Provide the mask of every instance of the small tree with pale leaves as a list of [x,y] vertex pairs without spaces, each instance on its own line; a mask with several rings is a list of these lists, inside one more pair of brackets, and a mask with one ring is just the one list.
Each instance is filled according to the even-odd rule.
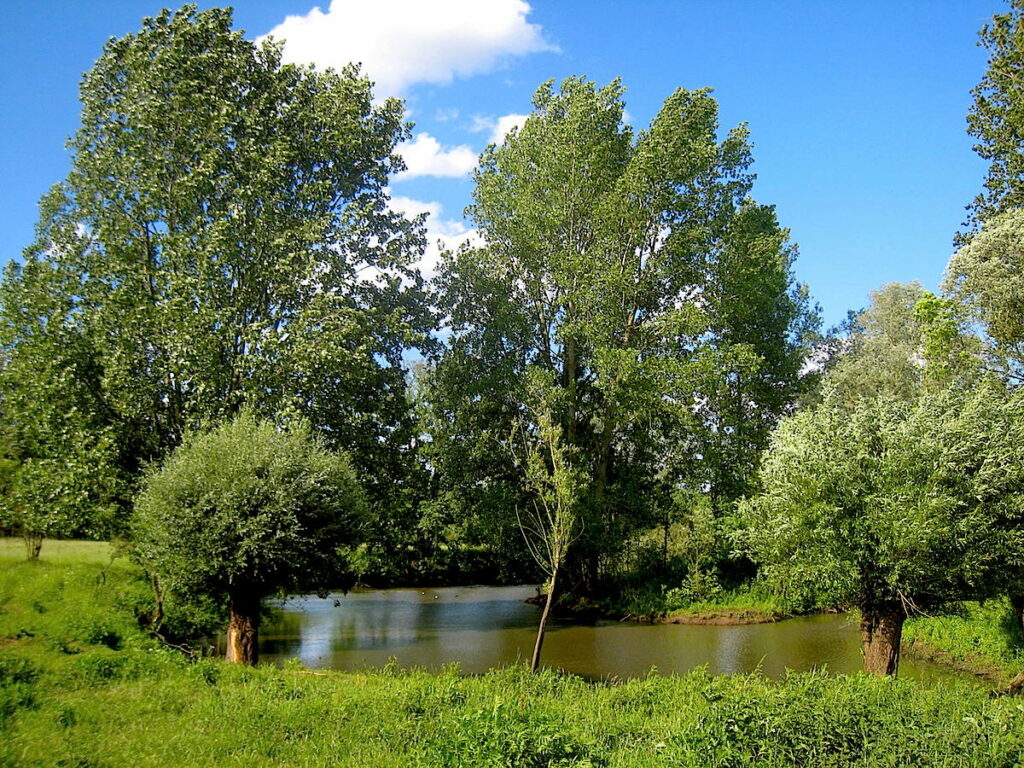
[[530,554],[547,577],[547,593],[531,660],[531,670],[536,671],[539,666],[546,625],[555,597],[559,573],[571,546],[581,532],[581,523],[577,508],[582,486],[582,473],[574,464],[561,427],[554,416],[557,391],[546,383],[542,374],[528,376],[531,396],[528,408],[531,423],[520,422],[517,429],[520,447],[516,452],[531,497],[529,503],[517,511],[517,520]]

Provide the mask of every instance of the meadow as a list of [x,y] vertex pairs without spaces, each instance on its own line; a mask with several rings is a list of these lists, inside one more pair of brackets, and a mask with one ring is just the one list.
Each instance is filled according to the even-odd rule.
[[211,658],[192,659],[160,644],[140,630],[135,613],[147,609],[148,586],[125,557],[113,559],[105,543],[45,542],[39,562],[26,562],[18,540],[0,542],[0,764],[15,766],[206,766],[210,765],[379,766],[898,766],[1016,766],[1024,759],[1024,705],[1015,699],[992,697],[973,686],[937,687],[864,675],[795,674],[774,682],[757,675],[713,677],[700,670],[678,677],[649,676],[625,682],[592,683],[550,671],[532,674],[524,667],[498,669],[481,676],[464,676],[454,667],[437,674],[388,666],[363,674],[307,670],[296,664],[248,668]]

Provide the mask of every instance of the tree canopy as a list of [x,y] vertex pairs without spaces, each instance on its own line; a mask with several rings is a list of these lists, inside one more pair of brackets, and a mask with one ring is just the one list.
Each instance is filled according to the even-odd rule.
[[944,288],[950,296],[963,304],[976,322],[980,323],[988,342],[986,349],[991,367],[1014,385],[1024,383],[1024,273],[1024,209],[1016,208],[993,217],[984,223],[981,229],[953,255],[947,267]]
[[999,387],[992,385],[969,389],[956,387],[924,395],[914,403],[887,397],[863,399],[849,405],[831,391],[822,403],[786,418],[777,431],[760,473],[762,492],[740,505],[745,529],[737,535],[745,551],[761,566],[760,574],[798,604],[856,606],[862,610],[866,665],[870,671],[893,673],[898,662],[900,629],[905,615],[956,600],[985,596],[996,590],[1010,562],[1019,561],[1020,492],[1024,471],[1024,400],[1006,397]]
[[727,454],[716,472],[697,480],[734,494],[775,418],[792,400],[803,355],[799,332],[807,315],[806,301],[790,274],[794,252],[771,210],[747,199],[752,180],[746,127],[738,126],[718,139],[717,104],[707,91],[675,91],[648,128],[636,134],[622,121],[624,89],[617,80],[601,88],[579,77],[543,85],[534,96],[534,110],[523,126],[481,156],[471,213],[484,245],[447,255],[439,273],[440,307],[450,318],[451,337],[431,376],[434,452],[443,483],[474,513],[507,519],[522,488],[512,462],[496,440],[524,413],[526,371],[536,367],[562,390],[555,417],[589,481],[581,506],[584,522],[576,574],[592,585],[602,563],[638,525],[650,524],[659,467],[672,464],[676,471],[661,493],[692,469],[697,455]]
[[248,638],[229,637],[229,643],[240,643],[235,660],[254,662],[260,599],[275,592],[321,591],[350,584],[345,551],[359,543],[366,523],[365,497],[347,456],[330,452],[307,426],[296,425],[284,430],[247,412],[211,431],[193,435],[171,454],[163,466],[149,472],[137,501],[131,529],[136,558],[159,579],[160,587],[184,600],[209,600],[231,612],[232,626]]
[[975,198],[970,207],[971,215],[968,223],[975,228],[991,217],[1009,209],[1024,206],[1024,124],[1020,117],[1023,106],[1020,84],[1024,78],[1024,1],[1010,0],[1008,12],[994,15],[980,30],[980,44],[990,54],[985,75],[972,92],[973,103],[967,119],[968,133],[979,141],[973,148],[989,165],[984,183],[984,190]]
[[262,413],[307,418],[331,445],[347,448],[373,492],[386,493],[401,472],[400,456],[411,436],[402,353],[411,346],[428,346],[432,320],[414,263],[424,244],[422,224],[388,210],[386,189],[389,173],[403,168],[394,146],[408,134],[400,101],[373,102],[370,84],[354,66],[335,72],[283,64],[278,44],[256,45],[231,28],[230,10],[187,7],[144,20],[141,31],[111,41],[81,83],[82,125],[71,141],[72,171],[43,201],[37,243],[6,270],[0,332],[6,359],[3,384],[6,416],[30,433],[42,410],[55,413],[45,429],[61,439],[40,450],[53,459],[63,445],[91,441],[87,433],[108,432],[115,447],[114,468],[132,475],[143,461],[159,457],[179,443],[186,432],[211,419],[229,418],[245,405]]

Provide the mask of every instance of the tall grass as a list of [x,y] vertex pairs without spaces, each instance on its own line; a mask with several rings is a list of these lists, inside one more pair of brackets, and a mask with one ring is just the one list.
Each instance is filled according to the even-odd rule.
[[908,621],[904,630],[904,643],[918,655],[931,656],[966,669],[998,679],[1010,679],[1024,668],[1024,639],[1008,600],[1003,597],[981,603],[966,602],[946,613],[931,617],[916,618]]
[[758,676],[713,677],[700,670],[682,677],[651,676],[619,684],[595,684],[549,672],[533,675],[520,666],[465,678],[453,667],[439,674],[386,668],[363,674],[309,672],[296,665],[247,669],[210,659],[191,660],[157,645],[138,629],[132,612],[145,607],[145,585],[127,562],[75,562],[44,558],[40,563],[0,560],[0,765],[131,766],[338,766],[383,768],[404,766],[751,766],[1016,766],[1024,760],[1024,706],[1012,699],[992,699],[972,687],[924,687],[909,681],[807,673],[774,682]]

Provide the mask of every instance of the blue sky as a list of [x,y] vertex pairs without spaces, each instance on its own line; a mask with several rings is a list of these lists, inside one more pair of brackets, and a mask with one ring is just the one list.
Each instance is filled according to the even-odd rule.
[[[934,290],[942,274],[966,205],[979,190],[985,169],[964,129],[971,91],[985,70],[985,53],[976,45],[978,28],[994,13],[1005,10],[1001,0],[860,1],[792,0],[622,0],[376,0],[325,0],[317,11],[309,0],[241,0],[235,6],[235,24],[253,38],[269,33],[287,37],[287,57],[324,66],[358,57],[378,84],[378,95],[402,95],[416,126],[406,156],[412,173],[391,184],[396,208],[430,211],[430,234],[452,244],[473,235],[461,216],[472,189],[468,173],[476,155],[496,133],[529,110],[531,95],[539,83],[580,73],[602,84],[617,76],[624,80],[629,118],[642,129],[674,88],[713,87],[719,101],[723,128],[747,121],[754,145],[755,198],[774,205],[801,251],[796,271],[821,304],[828,324],[865,305],[869,291],[886,282],[916,280]],[[161,5],[135,0],[80,0],[76,2],[0,0],[6,44],[0,71],[0,171],[0,261],[16,258],[31,240],[39,197],[66,174],[69,160],[63,144],[78,124],[77,84],[108,38],[139,29],[141,18],[158,12]]]

